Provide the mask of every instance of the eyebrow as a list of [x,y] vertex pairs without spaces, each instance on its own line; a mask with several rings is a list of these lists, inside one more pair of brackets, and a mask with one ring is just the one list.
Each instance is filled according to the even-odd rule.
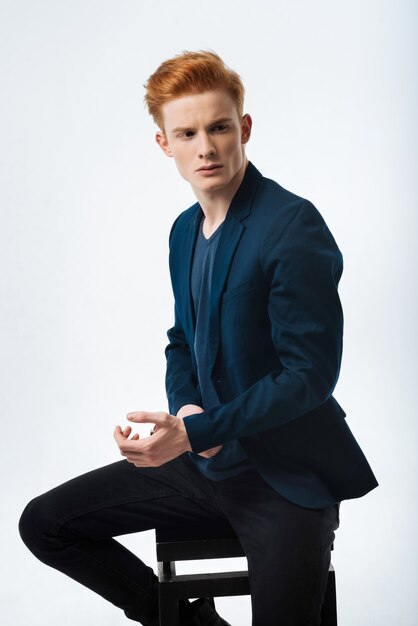
[[[209,126],[213,126],[221,123],[233,121],[232,118],[221,118],[209,124]],[[175,133],[182,132],[188,130],[192,130],[194,129],[190,126],[186,126],[188,127],[177,127],[175,128],[170,132]]]

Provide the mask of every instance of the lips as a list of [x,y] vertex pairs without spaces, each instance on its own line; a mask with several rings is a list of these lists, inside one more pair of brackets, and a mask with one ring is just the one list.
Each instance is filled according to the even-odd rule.
[[218,169],[222,167],[222,165],[210,164],[212,165],[204,166],[203,166],[196,171],[210,171],[214,169]]

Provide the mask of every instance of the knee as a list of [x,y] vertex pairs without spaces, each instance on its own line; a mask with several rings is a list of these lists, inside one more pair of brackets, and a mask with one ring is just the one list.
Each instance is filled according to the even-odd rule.
[[48,498],[48,494],[44,494],[35,498],[28,503],[24,509],[19,520],[18,527],[21,538],[27,547],[36,555],[40,556],[42,552],[47,551],[49,546],[53,540],[55,522],[53,518],[53,509]]

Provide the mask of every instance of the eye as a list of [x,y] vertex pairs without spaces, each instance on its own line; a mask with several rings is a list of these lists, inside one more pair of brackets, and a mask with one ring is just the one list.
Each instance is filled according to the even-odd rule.
[[180,138],[186,138],[186,139],[190,138],[194,136],[194,131],[190,130],[185,131],[181,132],[177,135]]
[[228,129],[228,125],[224,124],[218,124],[212,127],[213,130],[222,132]]

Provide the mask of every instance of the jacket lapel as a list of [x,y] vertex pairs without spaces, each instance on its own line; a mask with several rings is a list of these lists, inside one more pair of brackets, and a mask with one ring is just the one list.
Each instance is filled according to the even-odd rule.
[[182,249],[179,253],[183,258],[181,265],[181,286],[183,314],[182,316],[185,334],[192,352],[193,351],[196,321],[191,289],[191,274],[194,250],[195,244],[199,230],[200,220],[203,216],[203,212],[198,202],[186,229]]
[[234,253],[240,239],[246,227],[232,215],[229,209],[223,226],[215,257],[212,278],[210,300],[209,333],[210,369],[212,372],[215,363],[220,344],[220,307],[222,294]]

